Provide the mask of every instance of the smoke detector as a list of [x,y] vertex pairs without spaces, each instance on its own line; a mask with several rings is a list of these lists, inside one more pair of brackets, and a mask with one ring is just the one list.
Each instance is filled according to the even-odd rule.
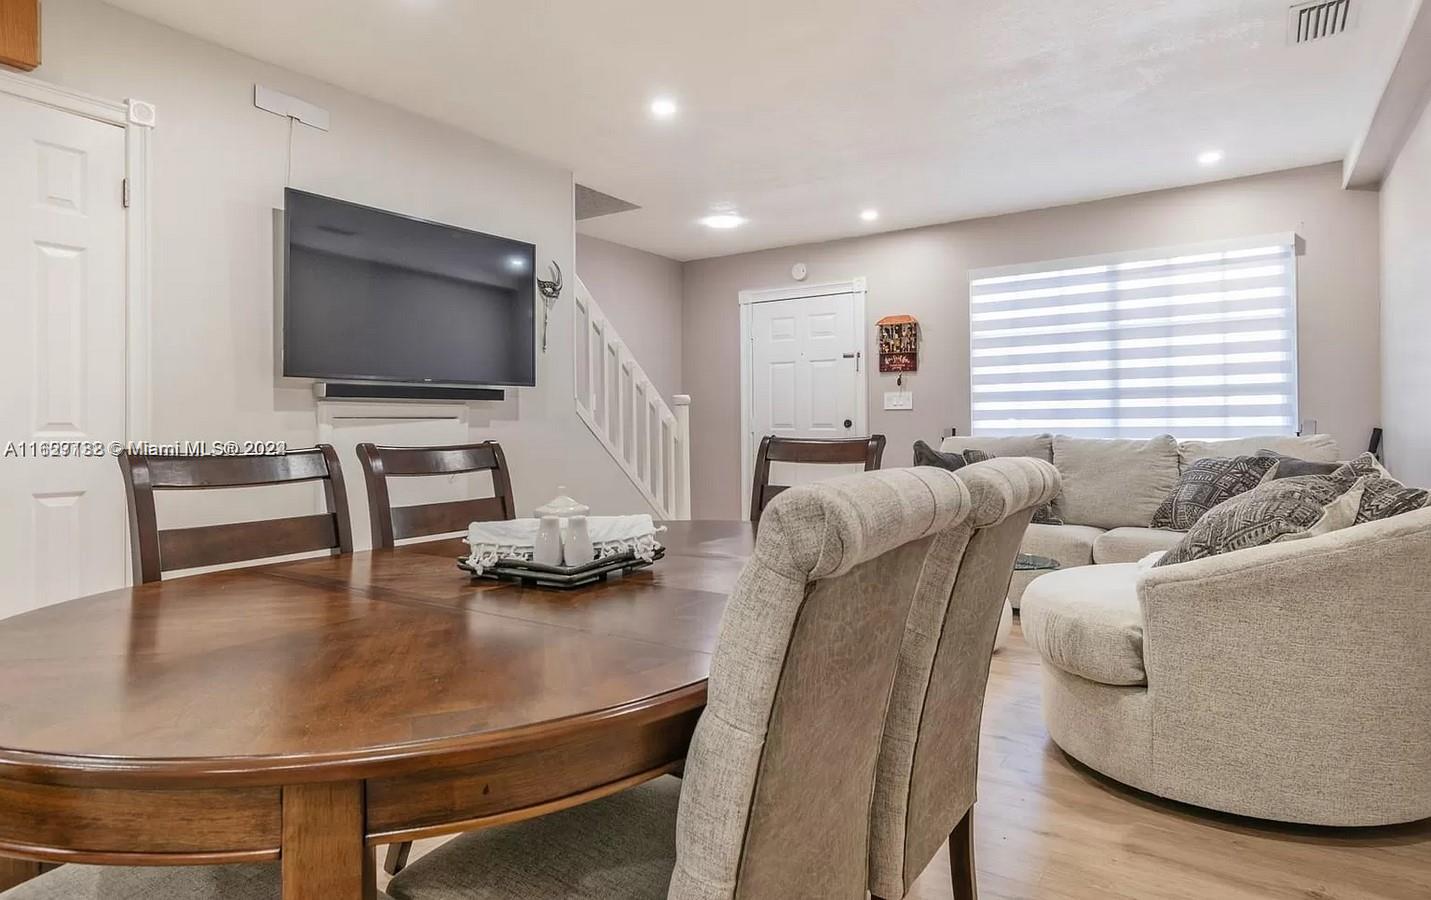
[[1310,43],[1339,35],[1356,26],[1359,7],[1353,0],[1312,0],[1292,5],[1289,9],[1288,20],[1288,43],[1294,45]]

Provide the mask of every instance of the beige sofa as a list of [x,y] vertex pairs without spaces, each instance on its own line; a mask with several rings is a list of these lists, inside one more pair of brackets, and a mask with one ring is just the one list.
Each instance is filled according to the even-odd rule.
[[1318,825],[1368,826],[1431,818],[1431,512],[1430,507],[1300,541],[1268,545],[1164,567],[1123,564],[1072,568],[1037,579],[1023,595],[1023,634],[1042,655],[1044,716],[1051,738],[1072,757],[1120,782],[1171,799],[1246,816]]
[[[1029,456],[1054,463],[1064,485],[1054,507],[1065,525],[1030,524],[1021,547],[1022,552],[1053,558],[1064,568],[1133,562],[1155,551],[1169,549],[1181,539],[1182,533],[1148,527],[1158,507],[1176,486],[1183,466],[1204,457],[1248,455],[1264,448],[1308,460],[1331,463],[1339,458],[1336,442],[1327,435],[1250,437],[1224,441],[1178,440],[1166,435],[1144,440],[1082,438],[1045,434],[1013,437],[948,437],[940,448],[947,453],[977,448],[996,457]],[[1017,609],[1027,585],[1042,573],[1016,572],[1010,588],[1010,602]]]

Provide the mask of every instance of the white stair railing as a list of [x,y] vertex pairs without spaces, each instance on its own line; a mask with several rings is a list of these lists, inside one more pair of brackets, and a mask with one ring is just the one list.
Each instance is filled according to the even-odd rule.
[[578,276],[575,280],[574,364],[576,407],[580,417],[642,493],[660,519],[690,519],[690,450],[689,395],[675,394],[667,405]]

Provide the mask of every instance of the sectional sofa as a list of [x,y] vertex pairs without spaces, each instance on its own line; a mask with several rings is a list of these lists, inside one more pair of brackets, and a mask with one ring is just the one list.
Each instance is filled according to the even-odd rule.
[[1158,796],[1243,816],[1322,826],[1378,826],[1431,818],[1431,591],[1431,511],[1430,507],[1292,542],[1268,544],[1156,568],[1137,563],[1089,566],[1056,572],[1031,584],[1023,599],[1023,634],[1042,657],[1043,709],[1049,735],[1067,754],[1106,776]]
[[[1143,440],[1083,438],[1044,434],[1012,437],[948,437],[940,449],[952,453],[976,448],[996,457],[1027,456],[1051,462],[1062,476],[1063,486],[1053,509],[1064,525],[1030,524],[1021,546],[1022,552],[1053,558],[1065,569],[1078,566],[1134,562],[1155,551],[1169,549],[1181,539],[1182,533],[1148,527],[1161,502],[1176,488],[1183,466],[1204,457],[1248,455],[1264,449],[1312,461],[1331,462],[1340,458],[1336,442],[1327,435],[1250,437],[1224,441],[1178,440],[1166,435]],[[1039,573],[1016,572],[1010,588],[1010,603],[1018,609],[1024,590]]]

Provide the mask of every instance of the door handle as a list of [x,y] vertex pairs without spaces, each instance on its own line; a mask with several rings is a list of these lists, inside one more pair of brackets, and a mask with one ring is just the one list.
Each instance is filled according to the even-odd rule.
[[847,418],[843,423],[844,427],[848,429],[852,427],[852,420]]

